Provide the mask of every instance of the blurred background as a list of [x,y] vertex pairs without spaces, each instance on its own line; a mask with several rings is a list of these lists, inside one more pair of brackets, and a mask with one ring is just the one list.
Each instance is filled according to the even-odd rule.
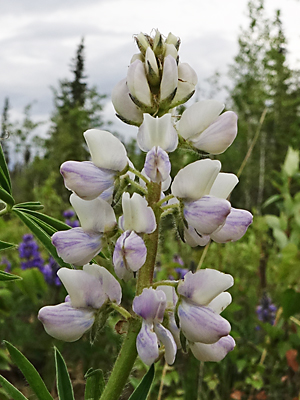
[[[170,31],[181,38],[180,61],[189,63],[195,70],[199,81],[196,93],[188,103],[211,98],[223,101],[228,109],[235,111],[239,118],[239,132],[236,140],[226,153],[216,157],[222,161],[222,171],[237,173],[241,180],[231,197],[232,206],[250,210],[254,215],[254,222],[243,239],[236,243],[211,244],[208,249],[199,248],[191,249],[180,241],[172,229],[174,224],[171,218],[164,221],[164,238],[161,242],[156,273],[158,279],[179,279],[189,270],[194,270],[201,259],[202,267],[215,268],[235,276],[235,286],[230,290],[234,301],[223,314],[232,323],[232,333],[237,343],[236,349],[219,364],[198,362],[191,355],[180,354],[172,368],[159,363],[150,399],[184,400],[217,399],[256,400],[273,399],[300,399],[300,173],[299,168],[300,122],[299,22],[300,2],[296,0],[234,0],[140,1],[136,0],[84,1],[72,0],[44,2],[38,1],[16,0],[12,2],[0,1],[0,82],[1,142],[11,174],[15,200],[21,202],[39,200],[44,206],[43,212],[76,227],[78,221],[68,202],[69,193],[64,187],[59,171],[60,164],[67,160],[86,160],[89,156],[81,133],[93,127],[109,130],[126,143],[129,156],[137,168],[142,168],[145,155],[141,154],[135,142],[137,128],[123,124],[116,118],[110,100],[110,93],[115,84],[126,76],[131,57],[138,51],[132,35],[142,32],[150,34],[156,28],[166,37]],[[90,367],[101,368],[107,376],[120,346],[122,335],[114,329],[119,317],[112,314],[104,331],[91,345],[89,334],[76,344],[64,344],[48,337],[35,315],[42,306],[63,301],[65,293],[55,275],[58,266],[20,222],[8,216],[0,220],[0,240],[17,243],[18,248],[0,253],[0,269],[10,271],[23,277],[21,282],[0,284],[0,339],[8,340],[20,349],[38,369],[55,395],[53,344],[59,348],[67,361],[77,398],[83,397],[85,371]],[[4,346],[0,346],[0,369],[2,374],[21,389],[27,396],[31,395],[20,372],[11,362]],[[182,166],[196,160],[195,156],[178,150],[171,154],[173,177]],[[147,368],[138,360],[123,398],[127,399]],[[134,281],[123,284],[123,306],[129,305],[134,295]],[[0,387],[0,400],[8,399]]]

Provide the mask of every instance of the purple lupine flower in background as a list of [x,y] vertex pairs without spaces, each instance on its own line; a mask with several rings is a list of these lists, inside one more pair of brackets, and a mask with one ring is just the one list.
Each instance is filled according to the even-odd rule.
[[12,268],[11,265],[10,261],[5,257],[2,257],[1,262],[0,260],[0,265],[4,265],[5,267],[4,271],[6,272],[10,272]]
[[57,263],[53,258],[54,257],[50,256],[48,261],[49,262],[45,264],[41,272],[43,273],[45,281],[50,285],[60,286],[61,285],[61,281],[59,279],[57,275],[57,272],[60,267]]
[[261,299],[259,304],[256,308],[256,312],[257,316],[260,321],[265,323],[269,323],[274,326],[275,321],[277,308],[272,302],[270,297],[265,293],[264,293]]
[[76,215],[74,211],[70,209],[63,211],[63,216],[65,219],[65,221],[64,222],[72,228],[80,227],[78,226],[80,225],[78,219],[76,219]]
[[34,239],[32,234],[27,234],[23,235],[23,240],[19,245],[19,257],[25,261],[21,261],[21,269],[26,269],[35,267],[42,271],[44,265],[44,261],[40,254],[38,245]]

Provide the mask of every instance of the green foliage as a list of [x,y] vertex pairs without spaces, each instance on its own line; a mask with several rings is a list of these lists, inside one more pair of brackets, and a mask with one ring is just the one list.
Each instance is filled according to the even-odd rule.
[[56,376],[58,396],[60,400],[74,400],[74,395],[72,385],[66,364],[61,354],[57,348],[55,348],[54,351],[55,356]]
[[130,397],[129,400],[146,400],[147,397],[151,387],[153,381],[155,370],[154,364],[152,364],[140,383],[134,391]]
[[95,369],[91,368],[86,372],[85,376],[86,382],[84,398],[86,400],[96,400],[100,399],[100,397],[104,389],[105,385],[104,377],[103,375],[103,371],[99,369]]

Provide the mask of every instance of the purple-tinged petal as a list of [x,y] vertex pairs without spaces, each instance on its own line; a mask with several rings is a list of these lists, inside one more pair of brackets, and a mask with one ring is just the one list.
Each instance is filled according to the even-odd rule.
[[176,342],[175,341],[170,331],[165,328],[161,325],[161,324],[158,323],[154,324],[154,330],[160,342],[164,345],[165,349],[165,359],[168,364],[171,365],[174,363],[177,350]]
[[105,201],[99,197],[93,200],[88,201],[84,200],[77,196],[73,193],[70,197],[70,201],[76,212],[80,221],[81,226],[83,230],[93,232],[105,232],[109,230],[113,229],[116,224],[116,220],[113,208]]
[[101,284],[99,280],[97,280],[91,275],[85,271],[81,270],[77,270],[65,268],[60,268],[57,274],[59,278],[62,282],[70,296],[71,306],[78,308],[84,308],[91,307],[96,309],[100,308],[107,300],[107,296],[103,289]]
[[111,96],[113,105],[119,118],[126,123],[138,126],[142,124],[143,120],[143,114],[141,110],[134,104],[129,95],[129,90],[126,81],[126,77],[113,88]]
[[120,217],[119,221],[119,225],[121,229],[125,231],[127,230],[134,231],[138,233],[152,233],[156,228],[156,221],[155,216],[153,210],[149,207],[147,202],[145,198],[136,193],[135,192],[130,199],[129,193],[123,193],[122,200],[123,216]]
[[219,173],[216,178],[212,186],[209,194],[212,196],[219,197],[217,198],[227,199],[230,194],[239,181],[236,175],[228,173]]
[[180,326],[183,333],[189,341],[210,344],[217,342],[220,338],[229,334],[231,327],[228,321],[219,315],[213,312],[210,308],[202,306],[197,306],[190,304],[186,301],[182,301],[178,308],[178,314],[180,322]]
[[217,160],[203,159],[192,163],[181,169],[175,177],[172,184],[171,189],[173,195],[179,198],[190,200],[196,200],[200,199],[203,195],[208,195],[213,184],[221,168],[221,163]]
[[91,129],[84,132],[84,136],[91,154],[92,162],[98,167],[116,171],[120,171],[124,170],[128,163],[127,158],[127,153],[125,148],[121,141],[108,131],[99,130],[95,129]]
[[210,239],[210,236],[208,235],[203,235],[199,233],[191,226],[190,225],[188,229],[184,227],[184,240],[188,245],[192,247],[201,246],[205,246],[209,243]]
[[154,147],[147,153],[145,161],[144,168],[146,174],[151,180],[151,181],[159,183],[167,180],[171,171],[171,165],[170,160],[168,154],[164,150],[159,147]]
[[190,139],[197,138],[199,134],[205,130],[211,124],[215,121],[224,108],[224,104],[218,101],[212,100],[206,100],[204,101],[196,102],[185,110],[182,115],[181,118],[177,124],[177,130],[180,135],[185,139]]
[[79,339],[86,331],[90,329],[94,322],[94,312],[87,309],[74,308],[68,303],[63,303],[55,306],[48,306],[44,307],[39,311],[38,318],[43,324],[45,329],[48,334],[57,339],[68,342],[73,342]]
[[226,219],[224,226],[219,230],[212,233],[211,237],[215,242],[219,243],[223,243],[232,241],[233,242],[239,240],[246,232],[249,226],[253,220],[253,216],[249,211],[245,210],[232,208],[230,213]]
[[[172,286],[164,285],[160,285],[157,290],[161,290],[165,293],[166,297],[166,305],[167,309],[172,310],[174,310],[178,300],[178,296],[177,295],[174,287]],[[174,282],[173,280],[172,282]]]
[[148,322],[143,321],[141,329],[137,337],[136,342],[137,351],[142,361],[149,366],[153,364],[159,355],[158,340],[156,335],[152,329],[152,324],[146,323]]
[[166,307],[166,296],[164,292],[160,290],[155,290],[152,288],[144,288],[142,294],[134,298],[132,307],[134,312],[140,316],[148,322],[153,322],[154,320],[158,322],[162,322],[164,314]]
[[212,196],[204,196],[198,200],[191,202],[184,202],[184,216],[189,226],[191,226],[198,232],[203,235],[209,235],[212,233],[225,223],[226,218],[229,214],[231,209],[231,203],[224,199],[220,199]]
[[220,314],[232,301],[232,296],[227,292],[223,292],[213,299],[207,306],[208,307],[212,309],[215,313]]
[[142,267],[145,262],[147,253],[147,249],[144,242],[142,238],[133,231],[126,231],[119,237],[115,245],[113,256],[113,262],[115,271],[117,276],[121,279],[128,280],[133,276],[132,272],[136,272]]
[[235,342],[233,338],[229,335],[222,338],[214,344],[192,343],[189,345],[193,354],[199,361],[211,361],[218,362],[222,360],[228,353],[233,350],[235,346]]
[[120,305],[122,296],[122,291],[121,287],[119,283],[113,275],[105,268],[96,264],[88,264],[83,266],[83,271],[89,274],[99,281],[102,286],[103,291],[111,302],[115,302]]
[[111,205],[113,198],[114,186],[111,186],[111,187],[102,192],[99,198],[103,200],[109,204]]
[[234,281],[232,276],[213,269],[202,269],[195,273],[189,272],[185,275],[184,280],[179,282],[178,289],[178,294],[184,297],[189,301],[193,302],[194,304],[207,306],[213,299],[233,285]]
[[69,230],[56,232],[52,237],[52,242],[56,249],[59,256],[67,263],[72,264],[76,266],[81,266],[91,261],[93,257],[97,255],[100,251],[102,247],[102,234],[89,233],[85,232],[82,228],[73,228]]
[[138,131],[137,137],[137,141],[139,146],[141,150],[147,152],[151,150],[154,146],[158,146],[162,148],[165,152],[170,152],[174,151],[177,147],[178,143],[178,136],[177,132],[174,127],[172,121],[172,116],[169,112],[161,117],[153,117],[149,114],[144,114],[144,120]]
[[115,171],[105,169],[96,167],[92,162],[84,161],[85,162],[67,161],[61,165],[60,171],[64,178],[65,187],[76,193],[81,198],[85,200],[92,200],[99,196],[103,192],[110,187],[114,185]]

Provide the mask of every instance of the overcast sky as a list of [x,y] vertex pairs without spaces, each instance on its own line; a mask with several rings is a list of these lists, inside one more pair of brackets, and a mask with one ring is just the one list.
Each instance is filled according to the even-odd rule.
[[[34,101],[32,115],[35,120],[48,120],[53,108],[53,97],[50,86],[58,87],[58,79],[70,77],[69,66],[82,36],[85,38],[86,72],[89,86],[96,85],[100,93],[105,93],[109,95],[114,85],[126,75],[127,67],[133,53],[137,52],[132,35],[141,32],[150,33],[153,28],[157,28],[166,36],[170,31],[181,38],[180,57],[181,61],[190,63],[197,72],[201,89],[204,81],[217,70],[225,74],[227,69],[238,49],[237,40],[241,26],[247,27],[247,0],[83,0],[0,0],[0,107],[3,107],[4,98],[8,96],[11,104],[11,120],[20,118],[25,105]],[[289,50],[288,61],[293,68],[299,68],[300,40],[300,0],[265,0],[267,14],[272,17],[276,9],[280,8]],[[122,130],[123,124],[117,123],[111,106],[107,104],[104,115],[115,122],[115,129]],[[127,129],[122,133],[131,134]]]

